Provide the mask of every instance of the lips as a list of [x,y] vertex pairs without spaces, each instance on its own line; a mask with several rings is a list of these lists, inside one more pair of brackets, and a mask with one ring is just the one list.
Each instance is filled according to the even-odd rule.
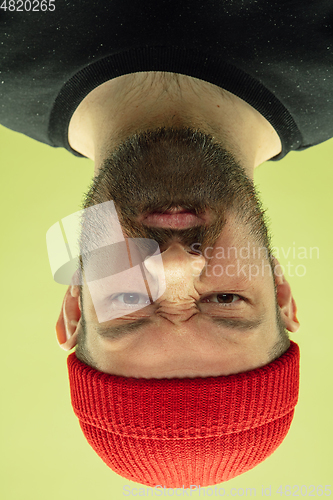
[[145,225],[155,227],[166,228],[183,229],[204,224],[207,220],[206,221],[207,217],[199,216],[195,215],[195,214],[184,209],[171,209],[163,213],[154,212],[142,217],[140,221]]

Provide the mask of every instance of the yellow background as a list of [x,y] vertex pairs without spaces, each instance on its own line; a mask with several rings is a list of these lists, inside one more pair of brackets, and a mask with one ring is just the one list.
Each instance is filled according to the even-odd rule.
[[[45,235],[51,225],[80,208],[82,196],[93,176],[93,165],[90,160],[77,158],[64,150],[54,149],[1,127],[0,133],[1,189],[1,297],[1,464],[0,499],[5,500],[100,500],[135,497],[123,495],[123,486],[142,487],[118,476],[109,469],[88,445],[71,408],[66,363],[67,354],[57,346],[54,327],[59,314],[66,287],[53,281],[48,260]],[[333,273],[332,269],[333,161],[333,139],[325,143],[300,153],[291,153],[280,162],[266,162],[255,171],[255,179],[271,221],[274,246],[291,252],[289,258],[280,257],[281,264],[304,265],[307,273],[302,277],[288,276],[298,307],[301,330],[291,336],[301,347],[301,375],[300,398],[290,432],[280,448],[262,464],[247,473],[221,485],[231,497],[230,488],[243,488],[236,497],[250,497],[245,488],[256,488],[256,497],[262,497],[262,487],[271,489],[271,498],[284,498],[275,491],[290,484],[293,496],[303,496],[293,486],[330,485],[333,497],[332,426],[332,295]],[[293,259],[293,247],[319,247],[319,258]],[[192,492],[191,498],[207,498],[211,491]],[[166,493],[159,498],[173,498]]]

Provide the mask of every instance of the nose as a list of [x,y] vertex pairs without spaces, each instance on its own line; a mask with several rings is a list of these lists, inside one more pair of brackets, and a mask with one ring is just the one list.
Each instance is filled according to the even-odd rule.
[[[194,299],[198,294],[195,288],[195,283],[198,277],[205,266],[205,258],[200,254],[196,254],[188,249],[183,245],[177,242],[172,242],[170,246],[161,253],[165,278],[166,289],[163,295],[155,302],[168,303],[181,307],[187,304],[193,303]],[[153,259],[149,259],[144,263],[149,273],[154,274],[154,267],[155,263]]]

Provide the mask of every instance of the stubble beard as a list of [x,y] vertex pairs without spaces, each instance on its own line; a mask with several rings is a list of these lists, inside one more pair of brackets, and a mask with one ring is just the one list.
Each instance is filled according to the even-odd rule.
[[[167,128],[163,127],[132,135],[105,159],[101,166],[98,174],[85,197],[84,208],[111,200],[113,201],[124,233],[127,237],[153,239],[162,247],[173,241],[177,241],[190,248],[196,243],[203,249],[214,244],[221,234],[229,215],[233,214],[243,224],[261,245],[269,246],[269,238],[260,203],[256,195],[252,180],[248,178],[242,166],[237,162],[232,154],[215,141],[209,134],[189,128]],[[199,216],[208,210],[214,220],[208,224],[182,229],[171,229],[148,227],[136,219],[144,213],[164,212],[175,207],[180,207]]]

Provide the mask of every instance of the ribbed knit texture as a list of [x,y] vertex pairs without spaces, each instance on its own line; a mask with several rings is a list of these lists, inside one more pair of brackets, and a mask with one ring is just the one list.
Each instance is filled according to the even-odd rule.
[[68,358],[68,365],[72,404],[88,442],[109,467],[118,474],[130,480],[149,486],[161,485],[172,488],[193,485],[208,486],[226,481],[254,467],[265,459],[281,444],[289,429],[298,398],[299,380],[299,347],[292,341],[288,351],[275,361],[261,368],[240,374],[216,377],[173,379],[140,379],[121,377],[102,373],[80,362],[73,352]]

